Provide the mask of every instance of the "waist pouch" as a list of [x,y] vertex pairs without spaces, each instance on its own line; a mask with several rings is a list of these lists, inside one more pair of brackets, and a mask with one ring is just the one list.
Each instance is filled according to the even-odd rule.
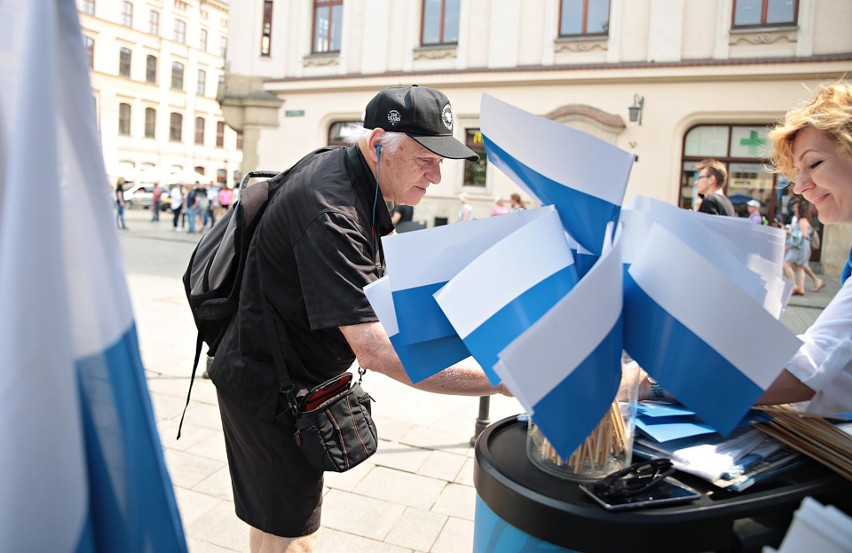
[[377,430],[371,415],[371,396],[361,387],[359,382],[351,383],[352,377],[351,373],[344,373],[310,390],[299,399],[295,422],[296,431],[294,435],[296,443],[309,463],[317,470],[339,472],[344,472],[356,466],[375,453],[377,449]]

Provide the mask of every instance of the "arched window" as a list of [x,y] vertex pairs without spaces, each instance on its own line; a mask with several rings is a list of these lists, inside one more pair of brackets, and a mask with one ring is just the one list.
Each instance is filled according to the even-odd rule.
[[170,114],[170,124],[169,137],[170,141],[179,142],[182,140],[182,114],[174,112]]

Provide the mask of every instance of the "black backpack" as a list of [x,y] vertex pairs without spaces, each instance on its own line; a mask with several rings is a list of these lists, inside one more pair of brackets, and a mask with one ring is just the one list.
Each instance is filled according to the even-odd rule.
[[[258,224],[270,200],[290,177],[298,173],[315,155],[333,149],[325,146],[309,154],[285,172],[254,171],[246,174],[241,181],[239,199],[230,208],[199,241],[191,256],[187,269],[182,278],[186,295],[198,332],[191,378],[186,402],[177,434],[179,439],[183,420],[188,406],[203,344],[208,346],[208,356],[214,356],[223,336],[239,307],[241,283],[250,244]],[[267,178],[251,186],[245,186],[251,178]]]

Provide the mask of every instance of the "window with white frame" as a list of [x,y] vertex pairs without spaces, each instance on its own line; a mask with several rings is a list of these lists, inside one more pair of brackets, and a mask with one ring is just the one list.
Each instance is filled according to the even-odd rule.
[[314,0],[314,9],[312,53],[340,52],[342,22],[343,0]]
[[560,0],[559,37],[598,36],[604,36],[608,35],[610,4],[609,0]]
[[146,82],[148,83],[157,84],[157,63],[158,65],[157,57],[153,55],[147,55],[146,60]]
[[422,12],[421,42],[422,46],[458,43],[460,0],[423,0]]
[[172,63],[171,82],[171,89],[178,89],[183,90],[183,85],[184,65],[181,63],[176,61]]
[[198,69],[197,76],[197,89],[196,94],[199,96],[204,96],[206,92],[206,77],[207,79],[206,71],[202,69]]
[[170,119],[169,140],[175,142],[180,142],[182,139],[182,121],[183,117],[181,113],[172,112],[170,115]]
[[155,138],[156,128],[156,110],[150,107],[145,109],[145,127],[144,134],[145,138]]
[[119,119],[118,134],[124,136],[129,136],[131,132],[131,108],[130,104],[124,103],[119,103]]
[[149,33],[154,35],[158,35],[159,31],[159,12],[150,9],[149,14]]
[[131,69],[131,61],[132,53],[130,49],[126,47],[120,47],[119,72],[119,76],[126,77],[130,77]]
[[733,0],[732,28],[742,28],[774,26],[791,26],[797,24],[797,17],[799,0]]
[[186,40],[186,24],[183,20],[175,19],[173,29],[173,37],[174,41],[184,44]]
[[133,4],[128,1],[122,2],[121,21],[122,25],[126,26],[131,27],[133,22]]

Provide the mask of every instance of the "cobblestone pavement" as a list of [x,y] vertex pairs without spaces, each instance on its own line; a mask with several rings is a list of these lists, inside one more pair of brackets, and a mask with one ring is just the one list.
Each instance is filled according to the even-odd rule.
[[[322,527],[316,549],[317,553],[412,553],[467,553],[472,550],[475,491],[473,484],[473,450],[469,445],[479,407],[479,399],[436,395],[420,392],[372,372],[365,377],[364,386],[375,397],[374,414],[381,440],[378,454],[350,472],[326,476]],[[130,209],[126,217],[131,230],[121,233],[129,285],[152,402],[191,553],[239,552],[248,550],[248,528],[234,514],[227,464],[214,387],[209,381],[197,378],[180,441],[174,439],[186,396],[196,335],[179,277],[199,236],[172,232],[170,217],[164,215],[159,223],[149,223],[150,212]],[[797,333],[807,328],[839,287],[830,283],[823,291],[800,298],[788,308],[783,321]],[[522,411],[515,399],[494,396],[491,401],[492,422]]]

